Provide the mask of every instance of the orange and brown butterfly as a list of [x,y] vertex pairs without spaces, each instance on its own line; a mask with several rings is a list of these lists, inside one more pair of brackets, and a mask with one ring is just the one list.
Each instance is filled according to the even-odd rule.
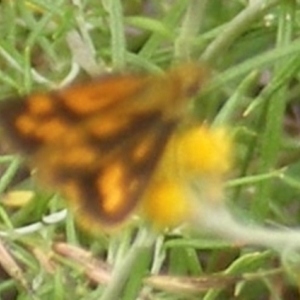
[[0,102],[0,123],[12,148],[25,156],[31,168],[35,169],[37,178],[46,186],[57,189],[78,211],[78,217],[103,225],[112,225],[120,223],[135,209],[146,191],[170,138],[185,114],[187,106],[187,100],[196,94],[206,80],[208,73],[206,69],[194,63],[188,63],[172,69],[161,75],[137,74],[133,73],[107,74],[86,82],[72,85],[62,89],[49,92],[37,92],[25,97],[5,100]]

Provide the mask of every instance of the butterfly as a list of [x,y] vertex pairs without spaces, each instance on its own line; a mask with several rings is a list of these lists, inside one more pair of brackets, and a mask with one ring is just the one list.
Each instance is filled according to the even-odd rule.
[[97,78],[85,82],[77,83],[61,89],[48,92],[36,92],[26,97],[18,97],[0,101],[0,124],[11,147],[25,157],[30,167],[36,171],[36,177],[46,186],[58,190],[78,211],[78,217],[83,216],[102,225],[113,225],[124,221],[138,205],[150,182],[170,138],[180,123],[185,117],[189,99],[196,94],[207,78],[207,69],[196,63],[186,63],[173,68],[163,74],[114,73],[101,75]]

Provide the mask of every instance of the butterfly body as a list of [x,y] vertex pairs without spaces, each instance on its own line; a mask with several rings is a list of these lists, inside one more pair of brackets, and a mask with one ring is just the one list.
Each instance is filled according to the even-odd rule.
[[187,99],[196,92],[206,76],[205,71],[198,66],[188,64],[183,67],[176,68],[163,75],[111,74],[83,83],[73,85],[50,93],[38,92],[24,98],[4,100],[0,105],[0,122],[13,148],[25,155],[31,167],[36,169],[38,179],[46,185],[57,189],[71,201],[77,209],[89,218],[106,225],[114,224],[123,220],[137,205],[149,183],[166,145],[170,137],[185,113]]

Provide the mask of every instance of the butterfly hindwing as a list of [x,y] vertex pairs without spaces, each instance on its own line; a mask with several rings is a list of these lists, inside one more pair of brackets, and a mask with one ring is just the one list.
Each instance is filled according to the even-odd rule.
[[[159,124],[159,119],[158,122],[153,124],[139,132],[140,137],[134,135],[126,141],[126,143],[119,148],[115,148],[112,155],[102,161],[89,171],[83,172],[74,170],[70,175],[70,168],[66,168],[67,173],[61,173],[62,169],[58,168],[58,174],[52,171],[53,174],[57,174],[60,182],[64,182],[61,189],[73,187],[74,196],[69,198],[76,201],[76,204],[82,212],[87,212],[96,219],[100,219],[107,224],[123,220],[136,206],[139,200],[142,196],[151,178],[170,135],[174,128],[175,124],[163,124]],[[98,201],[91,201],[93,199]],[[142,149],[144,145],[145,149]]]

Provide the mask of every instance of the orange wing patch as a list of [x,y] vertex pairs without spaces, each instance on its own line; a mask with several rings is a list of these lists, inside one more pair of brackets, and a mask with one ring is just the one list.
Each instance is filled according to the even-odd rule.
[[37,169],[37,177],[46,185],[56,188],[88,218],[102,224],[114,224],[123,220],[137,205],[149,183],[169,138],[184,114],[187,98],[194,94],[207,76],[206,71],[194,64],[187,64],[160,76],[123,74],[107,75],[91,81],[71,86],[61,90],[48,93],[36,93],[24,99],[11,99],[3,101],[0,105],[0,122],[13,148],[24,154],[32,167]]

